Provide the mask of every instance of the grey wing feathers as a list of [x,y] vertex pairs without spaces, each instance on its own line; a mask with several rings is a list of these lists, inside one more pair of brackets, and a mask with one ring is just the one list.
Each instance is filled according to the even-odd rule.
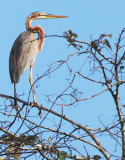
[[19,80],[24,71],[25,71],[34,63],[36,56],[38,52],[38,43],[37,41],[34,33],[27,31],[22,33],[21,33],[17,39],[15,41],[11,50],[9,61],[9,67],[10,77],[12,82],[18,83]]

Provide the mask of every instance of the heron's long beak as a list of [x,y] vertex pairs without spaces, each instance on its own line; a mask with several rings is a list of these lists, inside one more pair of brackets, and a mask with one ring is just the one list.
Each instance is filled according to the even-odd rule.
[[58,18],[69,18],[67,16],[57,15],[48,14],[40,12],[39,16],[35,17],[38,19],[45,19]]

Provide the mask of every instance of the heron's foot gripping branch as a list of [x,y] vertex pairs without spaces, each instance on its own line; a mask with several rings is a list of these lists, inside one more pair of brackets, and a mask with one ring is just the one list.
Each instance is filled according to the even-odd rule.
[[31,109],[35,106],[39,106],[39,105],[36,100],[34,100],[29,109],[28,111],[29,113]]

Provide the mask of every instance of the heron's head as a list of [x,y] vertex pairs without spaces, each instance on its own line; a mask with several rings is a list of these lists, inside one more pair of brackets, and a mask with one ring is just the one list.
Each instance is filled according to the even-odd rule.
[[38,31],[40,28],[40,26],[36,25],[38,26],[33,27],[32,28],[31,23],[33,20],[40,19],[45,19],[60,18],[67,18],[67,16],[57,15],[48,14],[41,12],[35,12],[33,13],[29,16],[28,17],[26,21],[26,27],[28,31],[37,32],[38,32]]

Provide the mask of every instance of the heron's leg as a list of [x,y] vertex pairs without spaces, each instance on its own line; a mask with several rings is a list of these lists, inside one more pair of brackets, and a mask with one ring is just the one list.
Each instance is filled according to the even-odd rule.
[[34,101],[29,110],[29,112],[31,108],[36,104],[38,104],[36,100],[34,89],[33,82],[32,74],[33,70],[33,65],[31,65],[30,68],[30,78],[29,79],[32,91],[33,95],[33,97]]
[[[14,83],[14,98],[17,98],[16,97],[16,83]],[[16,99],[14,99],[14,106],[17,107],[17,103]]]
[[11,113],[13,109],[13,108],[18,112],[17,102],[16,97],[16,83],[14,81],[14,105],[13,105],[11,110],[9,114],[10,116],[11,114]]

